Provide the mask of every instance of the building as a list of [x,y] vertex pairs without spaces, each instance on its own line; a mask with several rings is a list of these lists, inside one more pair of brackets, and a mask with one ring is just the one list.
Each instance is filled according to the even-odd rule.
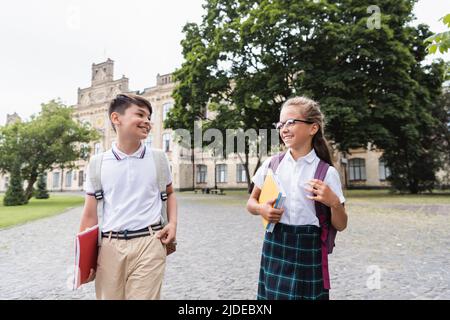
[[[163,122],[174,103],[172,95],[175,85],[171,74],[157,75],[156,85],[140,91],[129,91],[129,79],[124,76],[118,79],[114,80],[114,61],[108,58],[106,62],[91,65],[91,85],[85,89],[78,88],[78,97],[74,117],[81,122],[88,123],[100,133],[102,138],[91,145],[92,154],[96,154],[110,148],[116,136],[109,121],[107,112],[110,101],[119,93],[131,93],[141,95],[151,102],[153,109],[152,119],[153,127],[149,137],[144,142],[147,146],[164,150],[168,156],[172,172],[174,189],[183,190],[195,188],[214,187],[216,182],[219,188],[247,188],[245,172],[237,156],[231,156],[226,159],[216,159],[208,152],[196,154],[194,168],[191,159],[191,152],[174,143],[172,130],[163,128]],[[358,149],[352,150],[351,154],[345,156],[341,153],[334,152],[334,162],[341,175],[341,181],[348,187],[387,187],[386,177],[390,174],[388,170],[381,159],[382,151],[370,151],[370,146],[366,149]],[[77,191],[82,190],[86,177],[87,161],[80,160],[76,162],[77,170],[62,170],[57,168],[47,174],[47,186],[50,191]],[[0,191],[5,191],[8,186],[8,177],[0,177]],[[8,115],[8,122],[21,121],[17,114]],[[253,156],[250,160],[251,173],[256,166],[257,158]]]

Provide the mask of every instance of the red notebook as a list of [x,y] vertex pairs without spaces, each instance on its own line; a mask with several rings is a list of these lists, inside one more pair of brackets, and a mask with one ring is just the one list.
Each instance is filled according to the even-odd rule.
[[74,284],[74,289],[78,288],[87,281],[91,269],[96,270],[97,265],[98,247],[98,234],[99,230],[98,225],[96,225],[82,232],[77,234],[75,244],[75,261]]

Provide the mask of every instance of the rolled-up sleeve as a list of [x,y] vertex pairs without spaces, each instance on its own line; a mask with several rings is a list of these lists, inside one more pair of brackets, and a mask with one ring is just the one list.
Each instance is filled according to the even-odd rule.
[[87,169],[86,178],[84,185],[84,189],[87,195],[94,196],[95,196],[95,191],[90,179],[89,173],[89,169]]
[[265,177],[270,161],[271,158],[267,158],[263,163],[258,169],[254,176],[253,175],[252,182],[260,189],[261,189],[264,182]]
[[345,202],[345,198],[343,194],[342,186],[339,174],[337,170],[333,167],[330,166],[327,172],[327,174],[324,181],[337,196],[339,199],[341,204]]

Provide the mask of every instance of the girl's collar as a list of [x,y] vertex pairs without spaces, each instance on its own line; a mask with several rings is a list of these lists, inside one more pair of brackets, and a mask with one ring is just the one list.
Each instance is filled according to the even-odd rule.
[[305,162],[311,163],[314,161],[317,156],[316,152],[315,152],[314,148],[306,155],[297,159],[297,160],[294,159],[291,153],[291,149],[290,147],[287,153],[288,159],[293,161],[295,162],[299,162],[303,160],[307,161]]

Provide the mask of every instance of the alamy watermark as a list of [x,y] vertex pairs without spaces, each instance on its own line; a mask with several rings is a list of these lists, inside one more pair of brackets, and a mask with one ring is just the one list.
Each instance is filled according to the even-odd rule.
[[371,15],[367,20],[367,28],[372,30],[373,29],[381,29],[381,12],[380,7],[379,7],[376,5],[372,5],[367,8],[367,13],[371,14]]
[[196,121],[194,125],[193,140],[189,130],[183,129],[178,129],[174,130],[174,138],[176,142],[184,148],[189,149],[193,149],[197,152],[205,153],[209,152],[215,157],[221,158],[231,154],[243,154],[247,151],[250,155],[258,155],[262,157],[266,156],[275,151],[279,150],[280,143],[279,138],[279,131],[276,129],[249,129],[244,131],[243,129],[226,129],[225,133],[217,128],[209,128],[203,131],[202,125],[202,121]]
[[367,267],[366,272],[370,274],[370,275],[367,279],[366,284],[367,288],[371,290],[377,290],[381,289],[381,272],[382,272],[381,268],[377,265],[371,265]]

